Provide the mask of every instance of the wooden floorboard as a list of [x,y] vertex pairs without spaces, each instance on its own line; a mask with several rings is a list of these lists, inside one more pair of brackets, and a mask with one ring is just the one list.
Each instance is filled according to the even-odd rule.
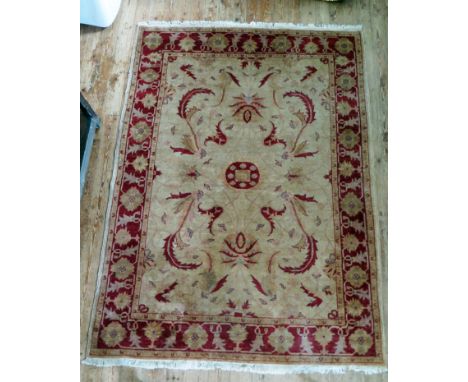
[[[384,326],[386,331],[387,303],[386,275],[387,265],[387,0],[345,0],[341,3],[331,3],[309,0],[123,0],[121,9],[113,25],[105,29],[81,25],[81,90],[102,120],[101,128],[97,132],[91,157],[87,179],[81,204],[81,358],[84,354],[87,328],[89,323],[90,310],[95,289],[100,250],[103,236],[104,219],[109,191],[119,117],[122,108],[136,24],[140,21],[155,20],[224,20],[246,22],[257,21],[326,24],[362,24],[363,30],[366,90],[368,100],[370,156],[374,213],[376,222],[378,255],[381,265],[381,299],[383,308]],[[387,374],[373,375],[350,373],[343,375],[323,375],[317,374],[282,376],[216,371],[151,370],[120,367],[101,368],[82,365],[81,372],[82,381],[128,382],[133,381],[179,381],[183,382],[228,381],[256,382],[261,381],[275,382],[286,381],[290,382],[309,381],[319,382],[344,381],[349,382],[366,381],[379,382],[387,380]]]

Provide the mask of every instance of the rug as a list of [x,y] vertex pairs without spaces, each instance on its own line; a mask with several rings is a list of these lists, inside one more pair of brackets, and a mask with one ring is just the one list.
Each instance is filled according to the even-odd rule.
[[117,156],[98,293],[90,335],[89,358],[104,364],[107,359],[121,359],[123,364],[168,365],[169,360],[190,361],[192,366],[219,362],[244,364],[284,364],[379,365],[383,362],[377,286],[377,271],[368,159],[367,126],[360,33],[294,29],[167,27],[139,26]]

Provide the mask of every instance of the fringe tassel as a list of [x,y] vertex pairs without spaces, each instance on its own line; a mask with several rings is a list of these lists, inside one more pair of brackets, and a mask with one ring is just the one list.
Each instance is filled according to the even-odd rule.
[[383,366],[349,365],[313,365],[291,364],[258,364],[227,362],[213,361],[189,360],[143,360],[127,358],[90,358],[83,359],[82,364],[102,367],[121,366],[135,367],[147,369],[158,369],[162,368],[182,370],[214,370],[218,369],[230,371],[258,373],[265,374],[297,374],[301,373],[338,374],[344,374],[350,372],[356,372],[364,374],[378,374],[387,373],[387,368]]
[[362,25],[318,24],[305,24],[283,23],[275,23],[255,22],[245,23],[229,21],[205,21],[201,20],[197,21],[175,21],[145,21],[137,23],[139,27],[158,27],[162,28],[181,27],[191,27],[214,28],[231,28],[254,29],[277,29],[322,31],[326,30],[333,31],[362,31]]

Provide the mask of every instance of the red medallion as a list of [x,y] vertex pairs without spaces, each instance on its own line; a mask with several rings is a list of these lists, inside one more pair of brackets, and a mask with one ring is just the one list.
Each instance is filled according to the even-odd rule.
[[226,180],[229,185],[237,189],[249,189],[254,187],[258,184],[260,177],[259,171],[256,165],[250,162],[233,162],[227,167],[225,174]]

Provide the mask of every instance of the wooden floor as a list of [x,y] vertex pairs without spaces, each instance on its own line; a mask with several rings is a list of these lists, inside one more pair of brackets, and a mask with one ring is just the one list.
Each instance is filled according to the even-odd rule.
[[[369,103],[369,133],[374,210],[378,235],[377,241],[382,273],[386,275],[387,265],[387,0],[345,0],[341,3],[328,3],[310,0],[122,0],[122,7],[116,20],[110,28],[104,29],[81,25],[81,90],[102,120],[102,124],[96,135],[85,189],[81,204],[81,355],[83,358],[91,305],[95,287],[99,255],[103,234],[104,217],[107,203],[118,123],[124,96],[136,22],[147,20],[225,20],[245,22],[258,21],[327,24],[362,24],[365,61],[365,71]],[[83,365],[81,369],[82,381],[201,381],[239,381],[246,382],[266,381],[270,382],[327,381],[387,381],[387,374],[367,375],[355,373],[343,375],[326,375],[314,374],[290,376],[281,376],[215,371],[195,371],[149,370],[118,367],[98,368]],[[381,277],[384,324],[386,329],[387,303],[386,276]]]

